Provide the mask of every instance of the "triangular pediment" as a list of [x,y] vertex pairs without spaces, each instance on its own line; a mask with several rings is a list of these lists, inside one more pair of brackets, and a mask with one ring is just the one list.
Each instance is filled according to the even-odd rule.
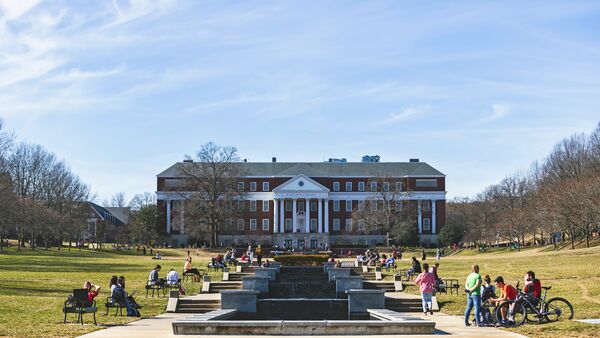
[[274,192],[280,192],[278,193],[287,192],[329,192],[329,189],[322,185],[305,175],[301,174],[292,178],[284,183],[273,189]]

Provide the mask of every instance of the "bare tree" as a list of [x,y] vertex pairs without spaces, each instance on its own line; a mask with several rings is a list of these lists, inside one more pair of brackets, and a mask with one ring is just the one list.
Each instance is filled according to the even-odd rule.
[[[221,146],[211,142],[202,146],[196,153],[193,162],[185,162],[181,164],[180,171],[185,180],[184,188],[197,192],[193,194],[181,194],[190,204],[190,210],[192,217],[187,225],[191,232],[196,234],[204,232],[209,234],[211,248],[219,245],[219,234],[227,219],[236,218],[242,210],[236,208],[237,200],[245,200],[245,193],[238,183],[241,178],[245,176],[235,147]],[[192,160],[192,156],[187,156],[188,160]]]
[[125,207],[127,204],[126,200],[126,196],[124,192],[119,192],[112,196],[112,197],[108,206],[115,207]]

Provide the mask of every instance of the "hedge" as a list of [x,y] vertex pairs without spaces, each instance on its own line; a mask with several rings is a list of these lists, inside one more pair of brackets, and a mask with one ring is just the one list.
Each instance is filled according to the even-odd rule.
[[321,266],[323,263],[328,261],[329,257],[328,255],[314,254],[309,254],[307,255],[283,255],[277,256],[272,259],[277,262],[281,262],[285,266]]

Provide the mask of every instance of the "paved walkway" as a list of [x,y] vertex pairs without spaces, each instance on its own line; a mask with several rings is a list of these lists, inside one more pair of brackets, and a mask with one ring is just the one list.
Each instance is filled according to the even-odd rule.
[[[143,338],[182,337],[203,337],[222,338],[225,336],[194,336],[196,335],[177,336],[173,334],[171,323],[175,320],[190,316],[190,314],[174,313],[166,313],[155,317],[139,320],[126,325],[112,327],[81,336],[85,338],[121,338],[125,337],[132,338],[136,337]],[[447,335],[452,338],[457,337],[494,337],[521,338],[526,336],[513,333],[508,331],[495,328],[479,327],[465,327],[463,321],[463,317],[453,316],[438,312],[431,316],[425,316],[419,313],[410,313],[409,315],[413,317],[419,317],[436,321],[436,333],[433,335],[419,335],[420,338],[439,338],[443,335]],[[188,298],[214,299],[220,297],[220,294],[199,294]],[[397,293],[393,293],[393,297],[419,297],[417,296]],[[320,338],[339,338],[344,336],[317,336]],[[367,336],[370,338],[389,338],[393,336]],[[283,336],[260,336],[265,337],[280,338]],[[291,338],[307,336],[284,336]],[[236,336],[227,336],[231,338]]]

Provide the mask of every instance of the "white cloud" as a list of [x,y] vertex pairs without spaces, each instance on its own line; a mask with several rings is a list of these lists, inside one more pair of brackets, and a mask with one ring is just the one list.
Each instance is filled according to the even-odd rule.
[[41,0],[0,0],[0,18],[8,21],[12,20],[17,19],[26,13],[38,4]]
[[484,120],[484,122],[488,122],[500,119],[505,117],[510,114],[511,110],[511,107],[505,104],[492,104],[491,110],[491,114],[488,115]]
[[387,118],[384,122],[387,123],[396,123],[405,121],[422,114],[426,111],[426,107],[410,106],[399,111],[395,112],[389,114]]

